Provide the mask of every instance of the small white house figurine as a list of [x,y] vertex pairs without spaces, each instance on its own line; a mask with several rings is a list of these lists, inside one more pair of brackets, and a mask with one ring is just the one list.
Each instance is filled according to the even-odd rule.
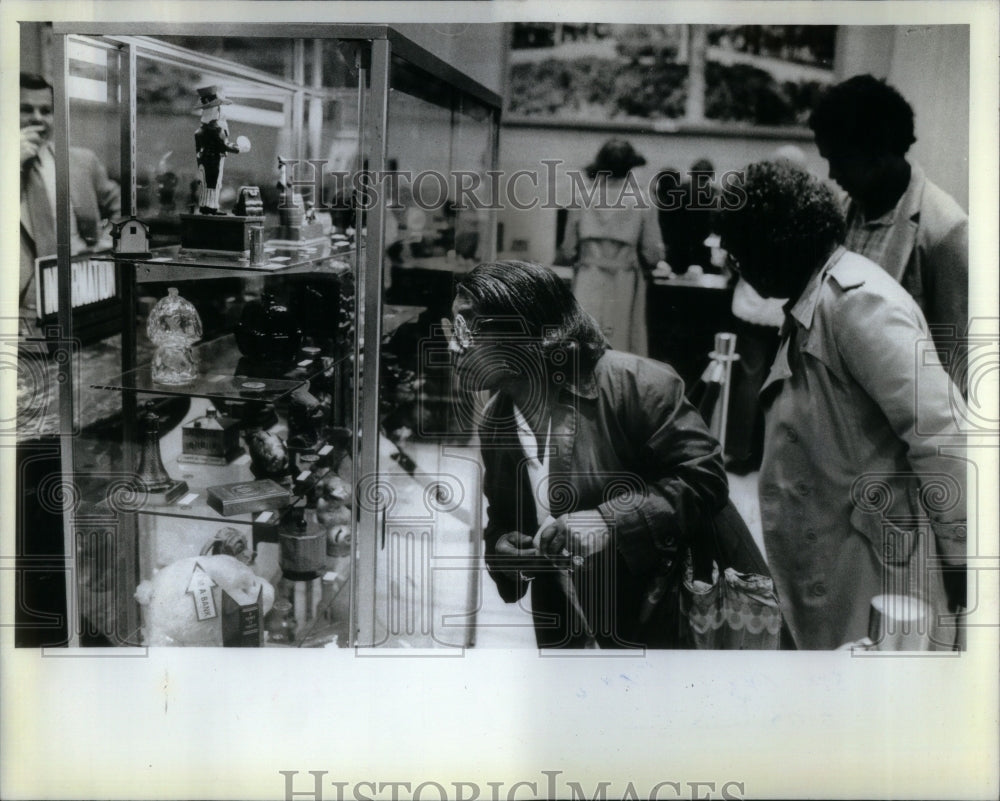
[[122,257],[141,258],[150,257],[149,244],[149,228],[145,223],[133,216],[112,224],[112,237],[114,241],[114,251],[116,255]]

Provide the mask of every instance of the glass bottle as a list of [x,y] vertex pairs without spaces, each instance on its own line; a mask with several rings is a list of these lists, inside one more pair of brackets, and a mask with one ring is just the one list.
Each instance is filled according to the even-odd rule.
[[283,598],[278,598],[265,618],[265,632],[266,642],[270,644],[294,644],[296,636],[296,622],[293,616],[291,602]]

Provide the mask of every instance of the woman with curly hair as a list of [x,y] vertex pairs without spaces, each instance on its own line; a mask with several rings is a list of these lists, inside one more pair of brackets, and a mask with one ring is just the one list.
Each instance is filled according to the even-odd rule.
[[942,368],[921,311],[910,295],[879,266],[842,246],[844,219],[829,188],[791,163],[763,163],[748,166],[739,188],[745,196],[741,207],[722,216],[722,240],[736,270],[764,297],[789,298],[778,354],[762,390],[766,430],[759,489],[766,552],[794,645],[804,649],[830,649],[866,637],[870,605],[874,596],[889,594],[915,597],[924,602],[931,645],[951,648],[956,630],[940,625],[948,607],[944,581],[954,591],[951,608],[964,603],[966,461],[941,454],[941,446],[962,446],[956,421],[964,412],[963,400]]
[[[480,428],[488,522],[484,532],[486,564],[502,598],[512,604],[529,592],[537,642],[540,647],[676,647],[684,645],[663,579],[676,579],[686,546],[699,543],[725,567],[766,575],[766,566],[740,516],[730,502],[721,449],[696,410],[685,400],[683,383],[669,365],[610,349],[604,335],[553,271],[527,262],[509,261],[482,264],[462,278],[447,322],[458,381],[465,390],[492,392]],[[650,601],[650,588],[660,592],[661,603]]]

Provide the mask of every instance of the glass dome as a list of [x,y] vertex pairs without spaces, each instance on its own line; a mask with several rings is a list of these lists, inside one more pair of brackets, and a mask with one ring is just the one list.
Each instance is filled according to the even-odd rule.
[[183,384],[194,380],[198,374],[197,364],[191,346],[201,338],[203,332],[201,320],[194,305],[179,295],[177,288],[169,287],[167,296],[159,300],[151,311],[147,323],[147,333],[151,342],[157,346],[151,368],[153,382],[167,384]]

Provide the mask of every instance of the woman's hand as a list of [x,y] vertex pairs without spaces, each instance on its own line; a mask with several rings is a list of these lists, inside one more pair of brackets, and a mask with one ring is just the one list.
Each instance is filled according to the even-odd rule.
[[606,549],[610,543],[611,533],[603,517],[597,512],[592,510],[563,515],[540,530],[538,534],[538,552],[549,557],[565,557],[568,553],[570,557],[586,558]]
[[528,577],[533,577],[531,572],[539,567],[539,554],[534,545],[532,537],[517,531],[511,531],[503,534],[497,539],[494,548],[496,554],[502,558],[500,571],[515,581],[520,573]]

